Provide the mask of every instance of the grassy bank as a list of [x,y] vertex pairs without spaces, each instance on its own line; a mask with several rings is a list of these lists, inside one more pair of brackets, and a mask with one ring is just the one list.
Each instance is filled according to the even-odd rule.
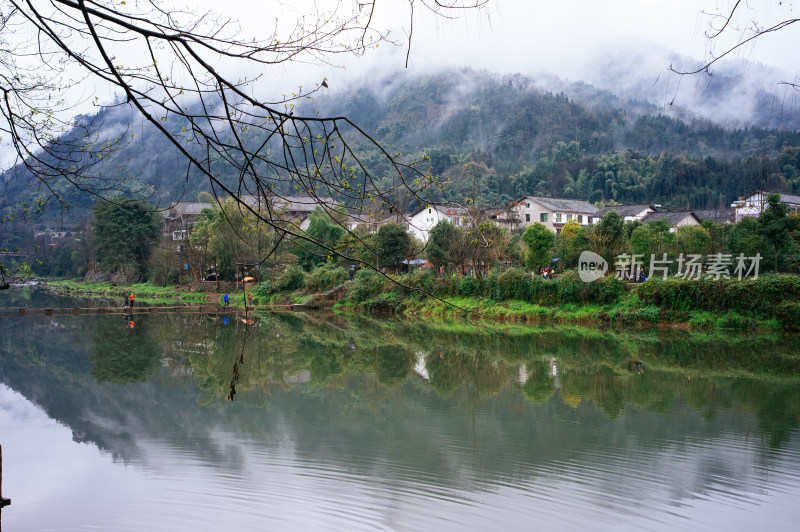
[[205,303],[209,301],[208,294],[191,290],[187,287],[153,285],[152,283],[120,284],[105,282],[85,282],[77,280],[43,280],[44,284],[48,290],[58,294],[79,297],[102,297],[110,299],[117,299],[121,301],[133,291],[137,302],[152,304],[187,303]]
[[[347,287],[347,293],[334,308],[346,312],[394,314],[427,318],[454,318],[492,322],[519,323],[564,323],[642,328],[659,327],[675,327],[687,329],[800,330],[800,276],[763,274],[759,279],[650,280],[640,284],[626,284],[612,276],[590,283],[583,282],[575,271],[567,271],[556,279],[547,280],[516,269],[509,269],[484,278],[462,277],[440,277],[427,270],[395,277],[386,277],[370,270],[361,270]],[[186,287],[158,286],[148,283],[125,285],[71,281],[53,281],[46,283],[53,291],[67,295],[121,298],[133,291],[138,301],[152,304],[222,302],[220,293],[209,294]],[[347,277],[347,270],[325,266],[309,274],[298,268],[289,269],[275,279],[248,288],[258,306],[300,303],[343,282]],[[244,293],[240,290],[231,294],[231,305],[243,303]]]
[[800,330],[800,277],[788,275],[764,275],[757,279],[652,280],[639,284],[626,284],[611,276],[592,283],[582,282],[576,271],[568,271],[554,280],[546,280],[518,270],[506,270],[481,279],[469,277],[443,278],[422,272],[397,278],[406,286],[401,286],[372,272],[360,271],[343,301],[337,306],[342,310],[397,313],[416,316],[445,318],[454,317],[482,320],[527,323],[561,323],[594,324],[641,327],[664,326],[701,329],[741,329]]

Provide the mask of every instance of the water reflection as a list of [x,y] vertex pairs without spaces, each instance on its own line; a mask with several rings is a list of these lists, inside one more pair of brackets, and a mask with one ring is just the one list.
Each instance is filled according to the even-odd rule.
[[[775,506],[800,494],[798,338],[780,335],[749,336],[651,332],[624,333],[573,328],[478,328],[460,323],[430,325],[316,315],[255,315],[251,318],[154,313],[137,316],[134,329],[116,316],[41,317],[0,322],[0,381],[25,399],[0,394],[0,412],[12,412],[6,405],[25,400],[37,405],[77,442],[86,442],[134,469],[126,478],[102,482],[104,489],[136,492],[130,504],[151,515],[156,524],[120,505],[116,529],[186,529],[222,526],[234,507],[240,510],[229,523],[250,529],[299,527],[341,529],[399,528],[579,528],[673,528],[690,522],[698,528],[779,527],[800,514],[793,504]],[[0,418],[0,438],[13,431],[18,446],[31,434],[23,415]],[[3,490],[16,507],[23,474],[13,473]],[[59,509],[79,521],[80,501],[75,510]],[[41,441],[41,453],[59,453]],[[148,490],[128,486],[145,482]]]

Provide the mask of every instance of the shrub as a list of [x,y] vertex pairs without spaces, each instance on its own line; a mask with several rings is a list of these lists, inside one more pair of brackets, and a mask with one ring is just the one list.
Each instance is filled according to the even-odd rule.
[[800,330],[800,302],[791,301],[787,301],[780,304],[776,311],[777,317],[784,329],[791,330]]
[[656,306],[651,305],[644,307],[638,309],[635,314],[637,318],[643,321],[649,322],[653,324],[657,324],[659,320],[660,314],[660,309]]
[[462,276],[458,283],[458,291],[460,295],[467,297],[479,297],[484,295],[484,284],[481,279],[470,276]]
[[289,267],[277,277],[274,283],[274,290],[280,292],[285,292],[298,290],[304,286],[306,274],[301,267],[297,265],[294,265]]
[[615,276],[608,276],[593,282],[588,285],[592,302],[603,305],[617,303],[627,292],[625,285],[622,281]]
[[363,304],[365,310],[372,312],[394,312],[401,301],[400,295],[396,292],[380,293],[377,297],[368,301]]
[[433,284],[433,288],[434,294],[440,297],[457,296],[458,292],[459,281],[456,277],[449,276],[437,277]]
[[348,270],[344,268],[336,266],[332,264],[327,264],[312,271],[305,280],[305,288],[310,292],[324,292],[346,281],[348,276]]
[[788,275],[764,275],[755,280],[747,279],[740,281],[736,279],[693,279],[689,280],[672,278],[666,279],[652,279],[638,286],[639,297],[648,303],[677,310],[699,309],[717,311],[752,311],[772,315],[781,303],[787,299],[797,301],[800,297],[800,278]]
[[361,303],[375,296],[381,291],[383,284],[383,279],[376,271],[369,269],[357,271],[357,273],[352,284],[351,284],[346,297],[347,300],[354,303]]
[[493,276],[489,278],[489,294],[492,299],[501,300],[516,299],[526,301],[531,301],[531,275],[522,270],[515,268],[504,270],[499,276]]
[[272,282],[268,279],[267,279],[256,286],[253,291],[256,296],[266,297],[270,296],[273,292]]
[[588,284],[581,280],[577,270],[569,270],[560,275],[556,280],[557,291],[562,303],[580,303],[584,302],[589,292]]

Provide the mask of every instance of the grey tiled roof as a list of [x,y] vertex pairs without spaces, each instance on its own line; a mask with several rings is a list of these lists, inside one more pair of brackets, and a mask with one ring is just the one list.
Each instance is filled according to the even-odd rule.
[[211,208],[215,206],[209,203],[193,202],[175,202],[170,208],[167,215],[195,215],[200,213],[205,208]]
[[694,210],[693,212],[701,222],[709,220],[718,223],[722,223],[730,221],[733,221],[734,217],[733,213],[731,209],[713,209],[709,210]]
[[[285,210],[289,212],[311,212],[318,206],[322,206],[330,209],[336,207],[336,201],[331,197],[293,196],[294,195],[279,196],[277,195],[270,198],[272,208]],[[242,195],[240,199],[249,205],[255,207],[259,202],[259,198],[253,195]]]
[[578,200],[562,199],[528,196],[526,196],[519,201],[524,201],[528,199],[537,203],[554,211],[570,213],[579,213],[594,214],[598,209],[586,201]]
[[784,194],[781,194],[781,201],[785,203],[796,204],[800,204],[800,196]]
[[667,220],[671,226],[675,226],[682,220],[688,216],[691,215],[697,218],[693,211],[687,210],[666,210],[650,213],[649,213],[642,218],[642,223],[646,223],[662,219]]
[[623,217],[628,216],[635,216],[648,208],[656,210],[654,206],[649,204],[629,204],[625,205],[617,205],[607,206],[597,211],[593,216],[601,218],[607,213],[613,211]]

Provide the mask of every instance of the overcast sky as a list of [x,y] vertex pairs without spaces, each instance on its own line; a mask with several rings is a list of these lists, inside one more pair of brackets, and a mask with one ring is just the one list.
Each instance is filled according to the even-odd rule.
[[[733,3],[726,0],[574,0],[564,3],[533,0],[490,0],[485,9],[462,13],[455,21],[433,16],[420,7],[418,0],[409,67],[411,71],[463,66],[494,71],[530,74],[549,72],[571,80],[594,81],[610,61],[635,65],[635,75],[657,78],[673,63],[695,68],[712,48],[717,54],[735,43],[752,19],[765,26],[797,15],[792,2],[764,1],[757,10],[744,7],[727,40],[711,44],[706,35],[711,17],[703,13],[725,13]],[[787,71],[787,77],[793,77],[799,69],[796,52],[800,40],[800,24],[764,37],[736,52],[731,58],[776,67]],[[321,69],[328,77],[344,84],[355,75],[377,68],[404,68],[406,49],[385,46],[360,59],[346,61],[347,70]],[[391,27],[396,38],[403,40],[409,27],[407,2],[400,0],[378,0],[377,26]],[[259,14],[249,13],[243,25],[244,32],[259,31]],[[302,2],[284,3],[287,18],[303,11]],[[247,0],[225,2],[232,8],[227,14],[246,12]]]
[[[737,76],[737,90],[708,91],[708,83],[723,83],[701,75],[681,80],[667,71],[670,65],[691,70],[701,64],[711,50],[719,54],[734,44],[755,19],[763,27],[797,16],[793,1],[758,0],[758,11],[743,5],[740,16],[726,33],[727,40],[712,43],[708,38],[712,13],[726,13],[733,3],[728,0],[575,0],[564,3],[535,0],[489,0],[481,10],[456,11],[452,20],[434,15],[422,6],[423,0],[414,0],[416,5],[408,72],[417,73],[464,67],[501,73],[521,73],[546,83],[548,74],[566,81],[584,81],[624,96],[648,99],[667,108],[672,100],[705,116],[722,119],[743,115],[756,92],[777,93],[778,108],[800,109],[800,93],[779,85],[779,81],[796,80],[800,66],[796,53],[800,39],[800,24],[766,36],[742,48],[720,64],[720,70],[738,62],[745,65],[744,75]],[[254,95],[265,99],[293,93],[299,84],[307,87],[326,78],[333,91],[405,69],[410,13],[408,0],[376,0],[375,28],[388,29],[401,46],[384,45],[359,57],[343,55],[329,58],[333,64],[308,64],[299,62],[273,67],[249,66],[249,72],[229,72],[233,77],[262,75],[261,84],[252,88]],[[256,3],[251,0],[199,0],[191,6],[191,11],[216,10],[224,17],[240,22],[242,39],[267,39],[277,21],[284,29],[300,18],[337,5],[339,0],[268,0]],[[91,101],[111,102],[122,90],[91,81],[82,85],[72,114],[92,112]],[[184,5],[186,0],[166,0],[169,5]],[[352,7],[358,0],[341,0],[341,4]],[[717,101],[705,101],[713,91]],[[765,71],[764,64],[781,70]],[[136,3],[128,2],[126,8],[135,8]],[[680,80],[680,96],[675,90]]]

